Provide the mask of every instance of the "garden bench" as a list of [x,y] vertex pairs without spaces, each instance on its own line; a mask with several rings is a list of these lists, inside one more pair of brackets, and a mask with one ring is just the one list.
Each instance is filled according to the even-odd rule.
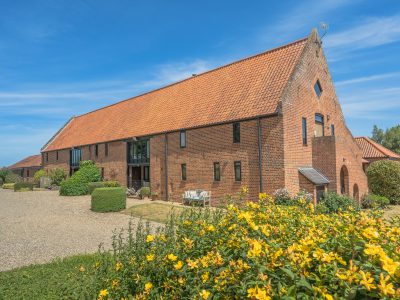
[[204,208],[206,204],[207,203],[210,207],[211,203],[211,191],[195,190],[188,190],[190,191],[185,191],[183,195],[183,204],[189,203],[187,204],[191,205],[196,204],[202,204]]

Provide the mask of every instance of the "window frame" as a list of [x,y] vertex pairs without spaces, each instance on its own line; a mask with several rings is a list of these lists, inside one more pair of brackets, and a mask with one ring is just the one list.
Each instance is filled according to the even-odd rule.
[[232,127],[233,135],[233,143],[240,143],[241,136],[240,132],[241,134],[240,126],[240,122],[234,122]]
[[59,159],[59,152],[60,151],[56,150],[56,161],[60,160]]
[[105,156],[107,157],[109,154],[109,146],[107,142],[103,145],[105,145]]
[[[242,161],[234,161],[234,172],[235,182],[241,182],[242,180],[241,162]],[[237,173],[237,166],[238,168],[238,172],[240,173]],[[238,174],[238,178],[237,176]]]
[[314,90],[318,98],[320,98],[323,92],[323,90],[320,82],[318,78],[314,85]]
[[47,151],[46,153],[46,162],[50,161],[49,160],[49,156]]
[[187,179],[187,168],[186,163],[182,163],[184,164],[181,164],[181,179],[182,181],[186,181]]
[[[321,113],[316,113],[314,119],[314,127],[316,124],[320,124],[322,127],[322,137],[326,136],[325,135],[325,130],[324,125],[325,127],[325,122],[324,115],[320,114]],[[322,118],[320,119],[322,120],[317,120],[318,117]]]
[[221,181],[221,167],[219,162],[214,162],[213,165],[213,176],[214,174],[213,178],[215,182],[216,180],[217,182]]
[[[179,136],[179,140],[180,148],[186,148],[187,144],[186,130],[180,130]],[[182,138],[183,136],[183,140]]]
[[99,148],[97,143],[95,146],[95,157],[97,158],[99,155],[99,150],[98,152]]
[[331,132],[331,136],[335,136],[335,128],[334,124],[331,124],[331,128],[330,126]]
[[303,146],[307,146],[308,142],[308,138],[307,125],[307,119],[306,117],[302,117],[302,138]]

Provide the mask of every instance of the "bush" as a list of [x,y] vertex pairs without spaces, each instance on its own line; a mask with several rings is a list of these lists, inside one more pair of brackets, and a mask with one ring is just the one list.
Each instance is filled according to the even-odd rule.
[[379,195],[384,196],[389,199],[392,204],[400,204],[400,162],[398,162],[387,160],[380,160],[382,161],[373,162],[367,169],[368,182],[372,193]]
[[150,197],[151,193],[150,187],[143,187],[141,188],[139,193],[141,198],[143,199],[145,197]]
[[383,208],[387,207],[390,203],[390,200],[387,198],[386,197],[373,194],[368,194],[370,195],[366,195],[362,201],[362,208],[369,209]]
[[64,169],[58,168],[57,168],[50,170],[49,175],[49,176],[51,180],[51,184],[59,186],[60,185],[62,181],[66,179],[67,175]]
[[20,176],[12,172],[11,172],[7,174],[5,178],[5,183],[13,183],[22,182],[23,180],[24,179]]
[[14,184],[14,191],[33,191],[34,185],[34,183],[28,182],[19,182]]
[[318,206],[319,211],[325,213],[336,213],[340,211],[344,211],[357,207],[357,203],[352,199],[344,195],[340,195],[336,193],[332,192],[327,192],[329,193],[325,193],[324,197],[319,201]]
[[103,182],[92,182],[88,184],[88,193],[91,194],[92,194],[93,190],[97,188],[108,187],[120,187],[120,186],[119,182],[115,181],[105,181]]
[[[93,283],[80,287],[92,294],[92,298],[105,299],[296,299],[381,299],[396,298],[400,296],[398,276],[400,239],[398,239],[399,224],[388,223],[372,212],[349,211],[326,215],[315,213],[312,206],[279,206],[264,201],[259,203],[249,203],[243,207],[229,205],[226,210],[188,209],[156,231],[148,225],[140,224],[126,235],[116,235],[113,244],[114,251],[105,251],[103,256],[87,273],[95,272]],[[75,272],[84,279],[88,274]]]
[[276,204],[281,205],[290,205],[292,200],[287,189],[286,188],[282,188],[277,190],[273,193],[273,197]]
[[61,182],[60,187],[60,195],[65,196],[73,196],[84,195],[88,194],[88,184],[91,182],[96,182],[100,181],[101,175],[100,169],[96,167],[93,162],[89,161],[82,161],[80,165],[80,169],[76,172],[69,178]]
[[2,186],[3,189],[14,189],[14,187],[15,183],[4,183]]
[[47,176],[46,171],[42,170],[37,170],[39,171],[35,172],[34,177],[34,183],[38,186],[40,185],[40,181],[41,177],[45,177]]
[[97,188],[92,192],[91,203],[91,207],[92,211],[101,212],[106,212],[119,211],[126,208],[126,194],[124,189],[120,187],[112,187],[108,188],[104,187],[105,188]]
[[4,167],[2,168],[0,168],[0,184],[2,184],[6,182],[6,177],[11,171]]

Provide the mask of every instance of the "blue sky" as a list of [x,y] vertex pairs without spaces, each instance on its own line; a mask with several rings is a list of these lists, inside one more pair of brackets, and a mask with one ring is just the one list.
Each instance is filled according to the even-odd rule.
[[322,22],[329,24],[329,30],[323,42],[330,68],[348,125],[354,135],[370,135],[373,124],[386,128],[400,123],[400,1],[323,0],[311,1],[120,1],[85,0],[81,1],[38,1],[0,0],[0,165],[8,165],[28,155],[39,153],[41,146],[71,117],[167,84],[189,76],[306,36]]

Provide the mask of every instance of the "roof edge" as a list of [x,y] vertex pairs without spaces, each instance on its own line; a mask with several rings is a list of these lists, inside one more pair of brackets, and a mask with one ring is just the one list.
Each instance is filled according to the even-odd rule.
[[46,149],[57,137],[72,121],[74,118],[75,120],[75,116],[73,116],[66,122],[65,122],[63,126],[55,133],[41,149],[41,152],[45,151]]
[[[387,158],[393,158],[393,156],[396,158],[400,158],[400,155],[397,153],[378,143],[373,140],[367,136],[361,136],[353,138],[356,139],[364,139],[373,147],[379,152]],[[392,156],[391,156],[383,152],[381,152],[383,151],[376,146],[378,145],[386,149],[394,155]],[[366,157],[369,158],[375,158],[373,157]]]

